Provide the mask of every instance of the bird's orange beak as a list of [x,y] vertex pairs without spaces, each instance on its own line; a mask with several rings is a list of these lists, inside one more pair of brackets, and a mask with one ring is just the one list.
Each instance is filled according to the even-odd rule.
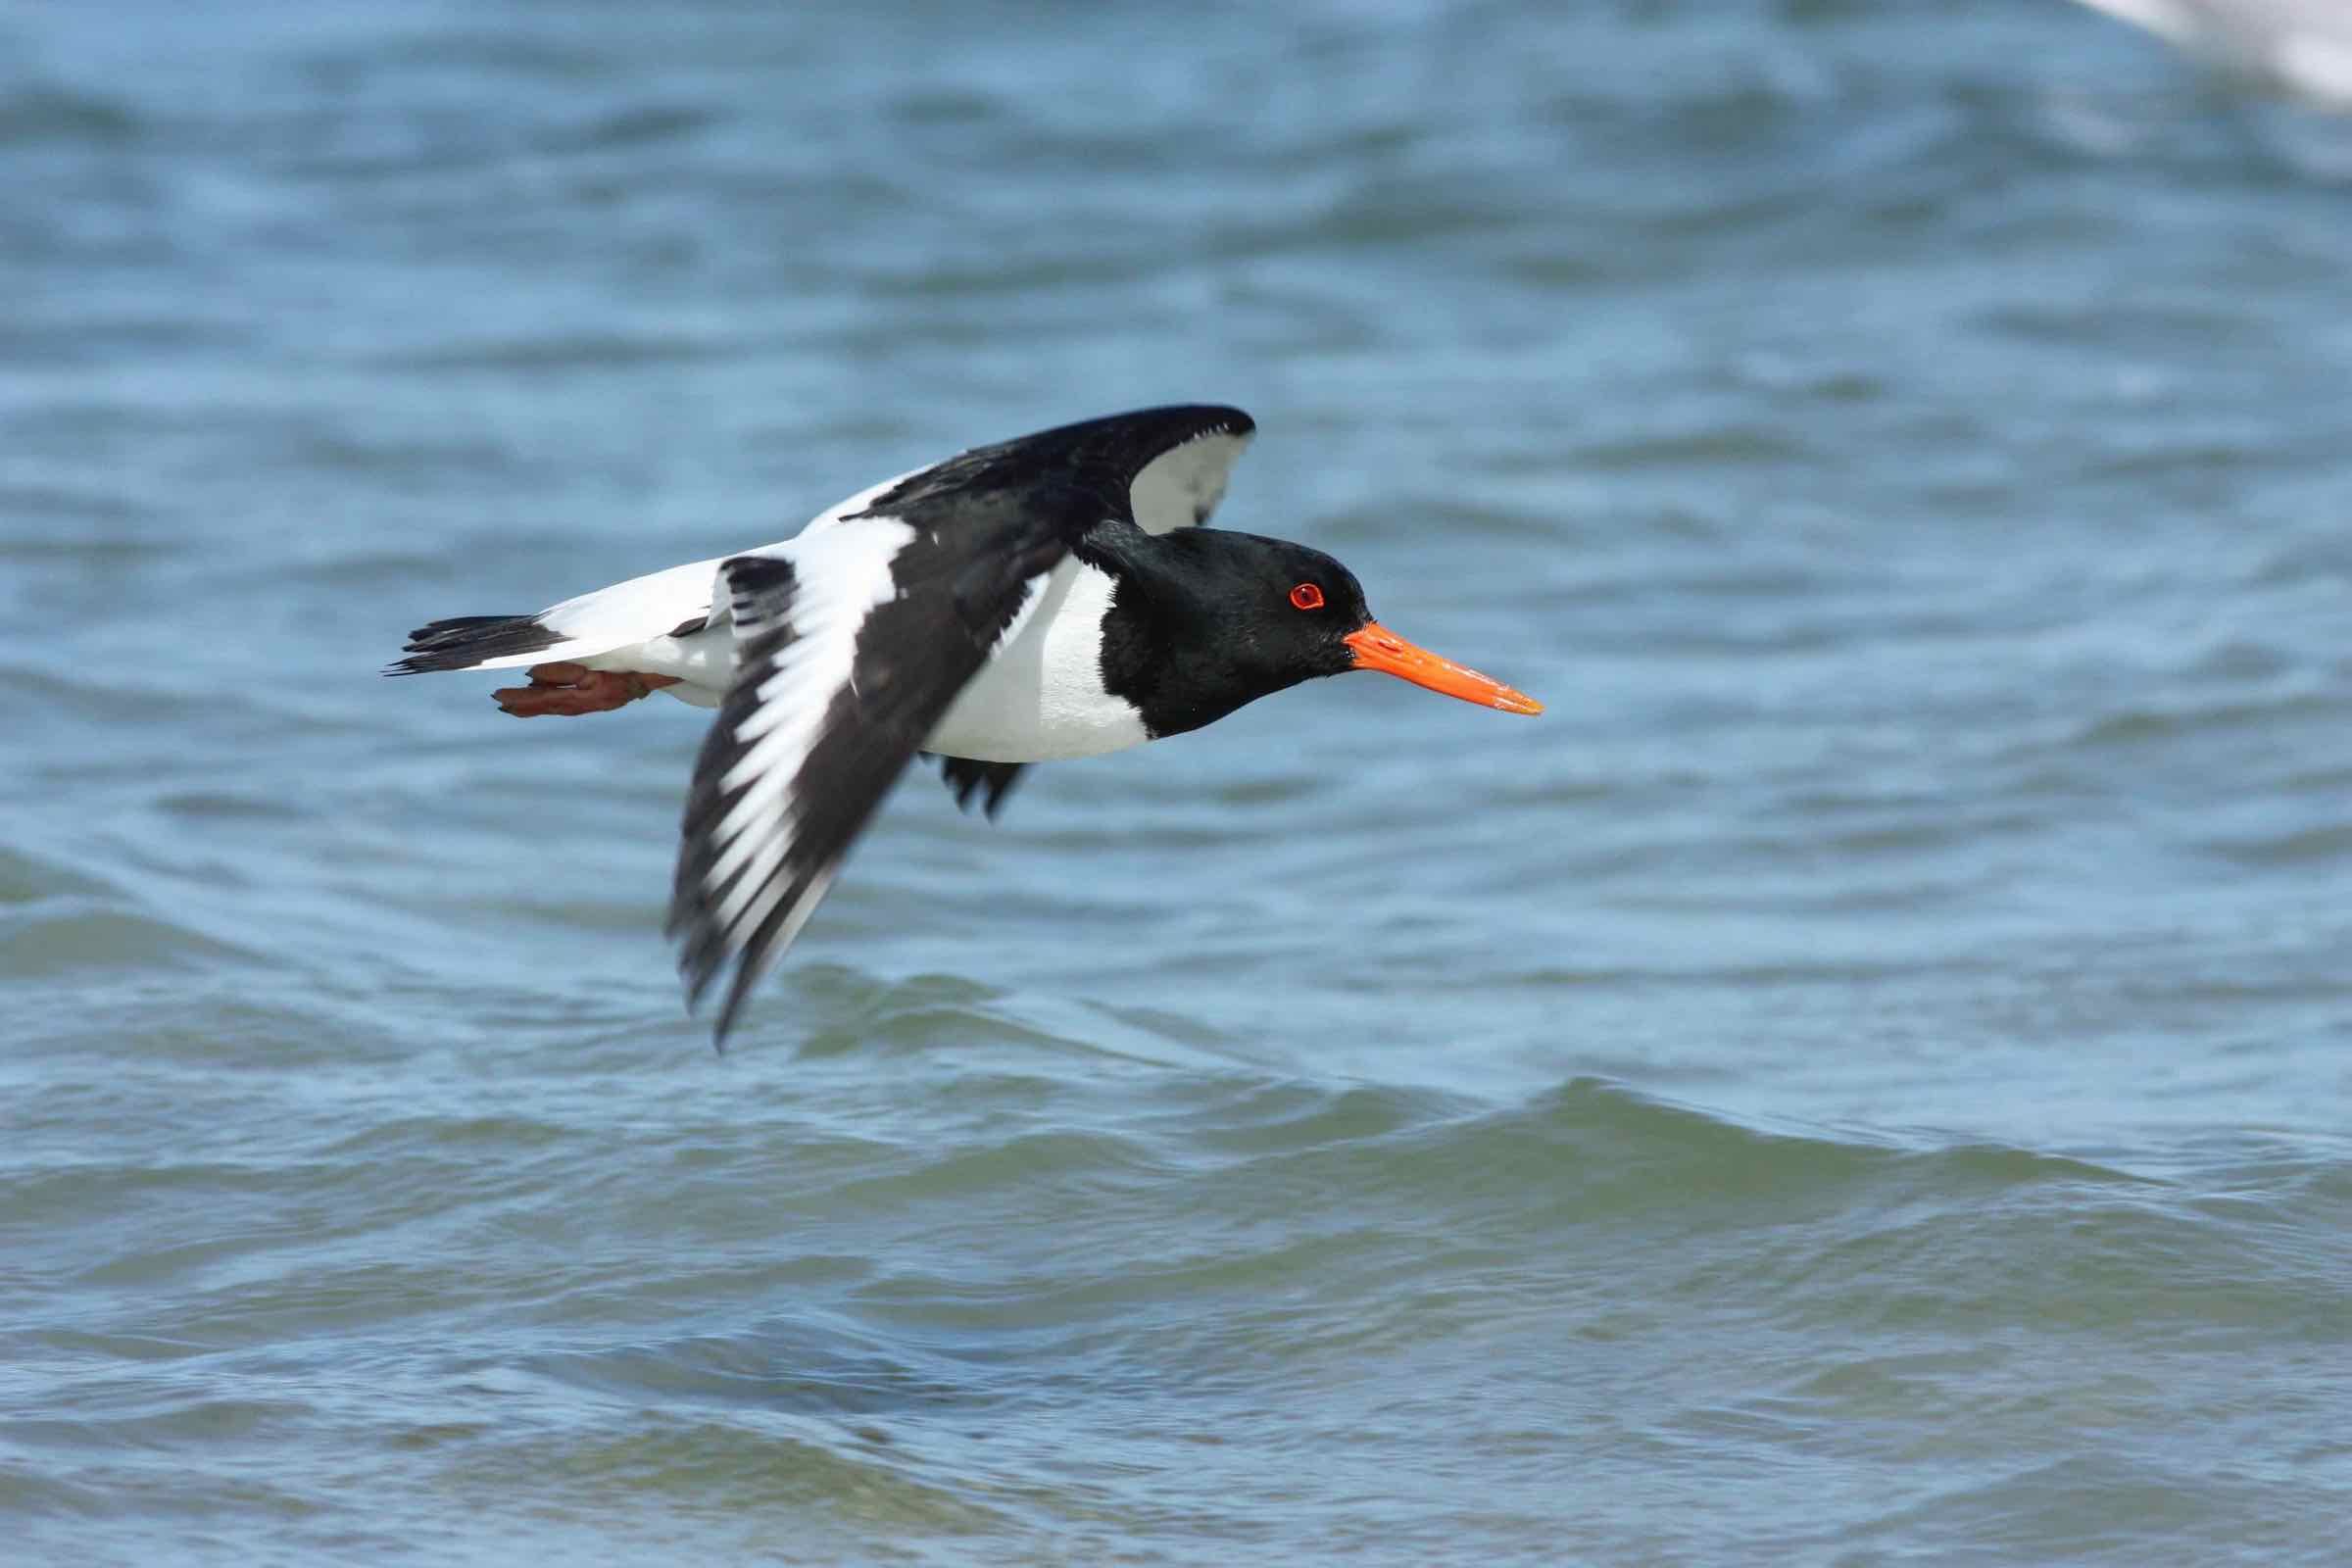
[[1354,653],[1354,667],[1388,673],[1420,686],[1464,701],[1509,712],[1531,715],[1543,712],[1543,704],[1479,672],[1453,662],[1396,636],[1374,621],[1343,639]]

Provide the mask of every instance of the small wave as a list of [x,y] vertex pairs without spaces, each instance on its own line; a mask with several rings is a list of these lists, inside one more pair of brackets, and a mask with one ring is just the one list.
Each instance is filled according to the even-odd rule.
[[1181,1114],[1191,1127],[1189,1141],[1197,1147],[1230,1156],[1286,1152],[1384,1138],[1459,1107],[1462,1102],[1427,1092],[1385,1086],[1358,1085],[1336,1090],[1302,1081],[1208,1080],[1215,1092],[1203,1100],[1187,1096]]
[[75,898],[28,907],[23,905],[0,917],[0,978],[49,978],[65,970],[98,967],[207,967],[224,960],[258,961],[258,956],[157,915],[120,908],[92,906],[89,900]]
[[855,1178],[831,1189],[830,1200],[886,1207],[936,1200],[985,1201],[988,1194],[1019,1192],[1032,1200],[1043,1194],[1082,1202],[1115,1187],[1148,1181],[1161,1170],[1158,1164],[1136,1141],[1113,1134],[1051,1128],[968,1145],[907,1170]]
[[2279,867],[2324,866],[2352,857],[2352,821],[2334,820],[2298,826],[2284,831],[2205,842],[2204,849],[2248,867]]
[[812,964],[790,975],[791,1006],[799,1012],[794,1058],[804,1063],[876,1056],[928,1055],[944,1063],[983,1056],[1002,1064],[1004,1047],[1052,1061],[1102,1064],[1192,1060],[1218,1044],[1187,1019],[1155,1019],[1145,1010],[1059,1004],[1049,998],[1025,999],[959,975],[932,973],[892,980],[840,964]]
[[2284,721],[2339,715],[2348,706],[2342,697],[2321,692],[2301,692],[2267,698],[2245,698],[2169,707],[2137,706],[2112,710],[2084,722],[2068,737],[2068,744],[2092,749],[2132,749],[2156,741],[2200,733],[2240,731]]
[[667,103],[639,105],[606,114],[581,126],[546,137],[541,144],[549,152],[601,151],[638,148],[688,139],[721,122],[725,113],[708,104]]
[[155,808],[195,821],[224,821],[288,822],[317,818],[319,813],[285,797],[258,793],[245,794],[201,789],[171,792],[154,799]]
[[41,858],[22,851],[0,848],[0,907],[57,898],[94,899],[113,895],[117,891],[102,881],[53,861]]
[[[774,1519],[791,1517],[798,1544],[808,1547],[845,1527],[858,1533],[831,1544],[897,1539],[897,1533],[1001,1532],[1008,1522],[1000,1511],[978,1499],[979,1488],[954,1489],[925,1480],[916,1463],[892,1451],[884,1435],[769,1418],[727,1421],[640,1413],[550,1437],[497,1438],[462,1445],[451,1453],[448,1481],[465,1491],[503,1504],[519,1490],[539,1498],[568,1495],[580,1506],[608,1507],[615,1496],[680,1510],[699,1521],[737,1519],[747,1547],[758,1541],[761,1556],[774,1547]],[[836,1551],[818,1546],[817,1557],[830,1561]]]
[[80,142],[109,147],[124,145],[142,135],[144,122],[136,112],[120,101],[54,86],[30,86],[0,95],[0,145],[47,141]]
[[[724,1409],[758,1408],[816,1415],[878,1416],[896,1409],[950,1406],[978,1407],[987,1399],[969,1381],[927,1363],[919,1349],[887,1345],[822,1313],[772,1320],[728,1333],[622,1344],[599,1349],[536,1355],[526,1362],[527,1371],[583,1392],[664,1404]],[[799,1286],[811,1284],[808,1269],[794,1269]]]
[[1740,1200],[1759,1193],[1832,1189],[1927,1162],[1944,1174],[1965,1176],[1970,1186],[2002,1186],[2052,1179],[2132,1181],[2127,1175],[2075,1161],[1988,1145],[1913,1152],[1885,1142],[1841,1139],[1823,1130],[1778,1131],[1724,1118],[1700,1109],[1642,1096],[1601,1079],[1579,1078],[1527,1103],[1422,1134],[1434,1168],[1469,1157],[1481,1165],[1494,1157],[1523,1169],[1556,1161],[1559,1173],[1646,1206],[1649,1194],[1676,1201],[1711,1196]]
[[1434,1224],[1455,1238],[1524,1248],[1533,1235],[1592,1234],[1592,1228],[1671,1213],[1678,1226],[1737,1226],[1886,1206],[1934,1196],[1958,1200],[2040,1188],[2138,1188],[2142,1179],[2076,1159],[1992,1145],[1910,1146],[1814,1128],[1781,1129],[1753,1125],[1637,1094],[1603,1080],[1585,1078],[1506,1108],[1477,1108],[1458,1100],[1386,1087],[1337,1091],[1264,1086],[1254,1121],[1211,1117],[1207,1106],[1189,1127],[1152,1126],[1163,1169],[1209,1163],[1186,1198],[1187,1210],[1234,1217],[1318,1210],[1357,1214],[1364,1224],[1410,1233]]

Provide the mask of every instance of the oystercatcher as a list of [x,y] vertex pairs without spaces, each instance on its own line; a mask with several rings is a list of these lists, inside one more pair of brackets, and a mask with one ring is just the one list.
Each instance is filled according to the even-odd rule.
[[980,796],[992,817],[1025,763],[1103,754],[1206,725],[1254,700],[1313,677],[1368,668],[1501,711],[1536,714],[1540,703],[1402,640],[1372,619],[1356,577],[1331,556],[1282,540],[1193,527],[1207,520],[1255,423],[1231,407],[1174,406],[1110,416],[978,448],[872,487],[822,513],[792,540],[675,567],[576,597],[534,614],[443,618],[415,631],[389,674],[525,666],[529,684],[493,693],[505,711],[520,716],[607,711],[659,691],[719,711],[694,764],[667,924],[693,1008],[731,962],[713,1040],[722,1046],[753,987],[780,958],[823,896],[877,805],[918,750],[938,755],[959,805]]

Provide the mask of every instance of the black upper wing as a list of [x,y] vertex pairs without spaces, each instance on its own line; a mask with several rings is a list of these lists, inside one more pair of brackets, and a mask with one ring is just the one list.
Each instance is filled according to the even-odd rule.
[[1180,405],[1143,410],[1061,426],[965,452],[906,478],[868,503],[868,513],[916,519],[916,514],[937,506],[952,518],[976,498],[994,493],[1032,494],[1057,489],[1085,491],[1096,507],[1089,523],[1112,516],[1134,521],[1154,534],[1203,521],[1222,494],[1231,465],[1254,431],[1254,421],[1241,410],[1225,406]]

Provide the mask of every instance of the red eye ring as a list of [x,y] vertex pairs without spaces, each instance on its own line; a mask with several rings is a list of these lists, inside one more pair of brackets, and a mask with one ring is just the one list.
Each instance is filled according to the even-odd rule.
[[1315,583],[1308,582],[1296,585],[1289,594],[1290,601],[1297,610],[1311,611],[1321,609],[1325,603],[1323,593]]

